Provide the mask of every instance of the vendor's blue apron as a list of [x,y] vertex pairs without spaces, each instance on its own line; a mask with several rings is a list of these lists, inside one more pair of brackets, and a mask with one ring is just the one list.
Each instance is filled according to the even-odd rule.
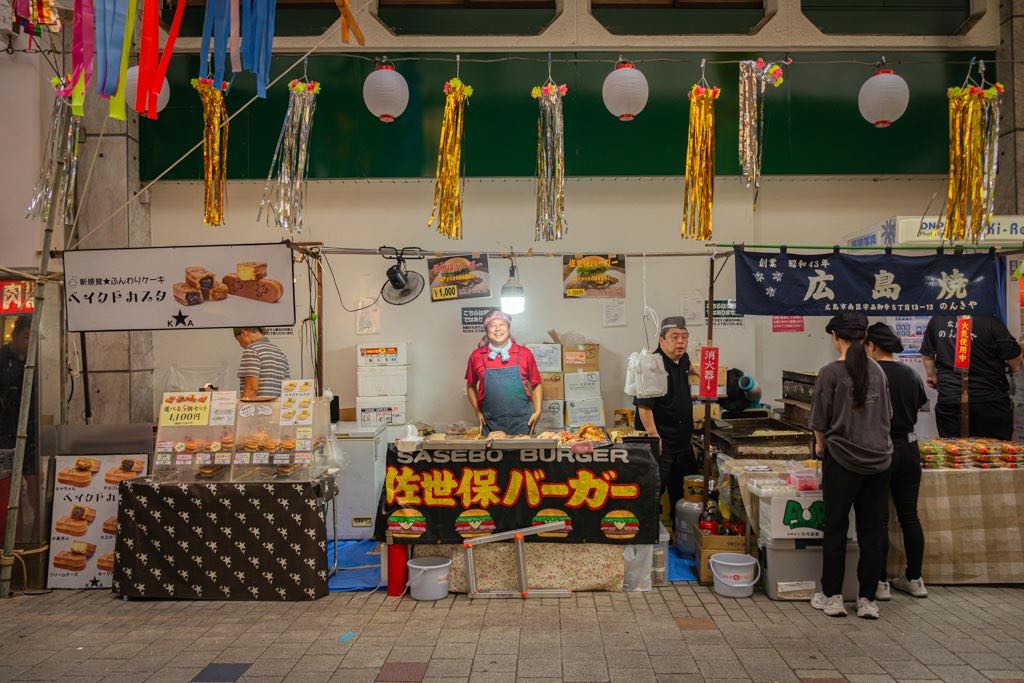
[[493,431],[501,431],[511,435],[530,433],[529,421],[533,412],[532,402],[525,389],[518,362],[518,350],[511,356],[509,367],[485,369],[484,382],[484,393],[481,410],[484,415],[486,433]]

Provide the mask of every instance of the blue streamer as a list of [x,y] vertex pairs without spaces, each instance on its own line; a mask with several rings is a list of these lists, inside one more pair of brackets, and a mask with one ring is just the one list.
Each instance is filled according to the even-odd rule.
[[[102,94],[105,79],[107,64],[104,54],[105,47],[109,44],[107,37],[107,6],[117,0],[94,0],[95,43],[96,57],[93,77],[96,87],[97,94]],[[87,25],[84,30],[90,30]]]
[[105,0],[107,19],[106,45],[97,45],[100,51],[97,56],[97,62],[105,61],[106,65],[102,73],[103,77],[98,80],[98,92],[105,97],[113,97],[116,93],[119,85],[120,67],[127,16],[127,0]]
[[254,57],[253,42],[247,38],[253,33],[253,15],[251,5],[251,0],[240,0],[241,13],[240,32],[242,38],[240,47],[242,66],[243,70],[247,70],[251,68],[254,63]]
[[265,99],[268,85],[275,20],[276,0],[251,0],[251,8],[246,0],[242,0],[242,54],[243,68],[254,73],[256,77],[257,96]]
[[[209,0],[206,5],[201,46],[200,77],[207,78],[212,78],[216,87],[220,88],[223,82],[226,59],[228,48],[228,38],[230,25],[229,18],[230,13],[229,0]],[[211,77],[210,58],[210,43],[213,39],[213,72]]]

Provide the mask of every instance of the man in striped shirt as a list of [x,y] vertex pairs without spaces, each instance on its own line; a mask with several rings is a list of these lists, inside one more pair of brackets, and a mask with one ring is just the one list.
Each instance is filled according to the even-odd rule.
[[245,327],[233,329],[235,338],[244,349],[238,370],[239,388],[242,400],[268,400],[280,397],[282,383],[289,375],[289,366],[287,358],[281,350],[266,339],[263,327]]

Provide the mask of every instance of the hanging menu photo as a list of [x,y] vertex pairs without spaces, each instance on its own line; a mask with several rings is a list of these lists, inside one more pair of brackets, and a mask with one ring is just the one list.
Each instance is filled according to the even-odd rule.
[[601,298],[624,299],[626,295],[626,273],[625,258],[623,254],[585,254],[587,255],[563,256],[563,298]]

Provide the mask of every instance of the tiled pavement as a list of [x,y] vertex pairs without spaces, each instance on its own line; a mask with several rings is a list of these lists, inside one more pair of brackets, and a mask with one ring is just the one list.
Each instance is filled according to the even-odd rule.
[[710,589],[684,583],[644,594],[583,593],[566,600],[521,601],[448,599],[434,604],[392,599],[380,594],[335,594],[314,603],[121,601],[104,592],[58,592],[0,602],[0,680],[190,681],[212,663],[249,664],[241,680],[282,681],[630,681],[752,680],[947,681],[1024,680],[1024,588],[932,587],[929,599],[918,600],[902,595],[882,605],[882,620],[832,619],[814,611],[807,603],[773,603],[762,595],[740,600],[717,598]]

